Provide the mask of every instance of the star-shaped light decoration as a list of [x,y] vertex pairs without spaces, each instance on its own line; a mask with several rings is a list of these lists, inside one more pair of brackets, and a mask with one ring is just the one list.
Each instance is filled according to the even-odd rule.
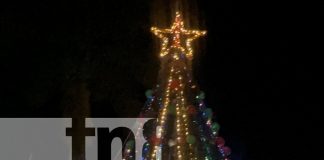
[[[176,16],[173,24],[170,29],[161,29],[154,27],[151,28],[151,31],[157,36],[162,39],[162,41],[160,57],[163,57],[169,54],[171,48],[179,49],[185,54],[188,59],[192,59],[193,55],[193,50],[191,44],[192,41],[197,38],[206,34],[207,33],[206,31],[192,30],[186,30],[184,27],[184,23],[180,13],[176,11]],[[169,39],[171,39],[171,43],[169,45]]]

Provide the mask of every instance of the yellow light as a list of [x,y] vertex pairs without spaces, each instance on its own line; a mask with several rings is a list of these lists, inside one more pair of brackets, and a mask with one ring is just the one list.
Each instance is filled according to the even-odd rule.
[[[191,44],[192,41],[197,38],[206,34],[207,33],[206,31],[192,30],[186,30],[184,27],[184,23],[182,19],[180,12],[176,12],[176,17],[173,24],[170,29],[160,29],[156,27],[152,27],[151,30],[153,34],[154,34],[162,40],[160,55],[160,57],[163,57],[169,54],[170,48],[174,48],[179,49],[183,52],[184,52],[187,58],[192,59],[193,54],[193,50]],[[185,47],[181,46],[181,36],[186,36],[188,40],[185,40]],[[169,38],[167,38],[171,36],[172,43],[171,43],[169,47]]]
[[[189,159],[186,154],[187,152],[187,147],[182,139],[186,139],[186,136],[189,135],[188,122],[186,109],[186,105],[184,95],[184,87],[187,83],[184,83],[185,79],[181,75],[181,73],[179,69],[171,67],[171,69],[169,73],[168,82],[165,89],[165,93],[163,96],[163,106],[160,111],[163,113],[158,116],[158,126],[162,126],[158,130],[158,137],[163,137],[164,131],[164,127],[166,122],[166,115],[169,111],[167,108],[169,107],[171,99],[170,98],[171,91],[175,91],[176,101],[175,107],[176,109],[176,138],[178,142],[177,145],[177,155],[178,159]],[[193,56],[193,49],[191,45],[192,41],[201,36],[205,35],[207,31],[189,30],[185,29],[183,20],[179,12],[177,12],[174,22],[170,28],[166,29],[161,29],[154,27],[151,28],[152,33],[161,39],[161,46],[160,57],[162,58],[168,55],[175,60],[180,60],[180,53],[184,54],[187,59],[191,60]],[[172,90],[170,88],[171,84],[174,79],[180,79],[180,85]],[[152,159],[155,159],[158,154],[158,146],[161,144],[155,144],[152,154]],[[190,149],[190,155],[192,155],[192,145],[189,145]],[[188,68],[184,65],[183,69],[185,70]],[[190,160],[194,157],[190,156]]]

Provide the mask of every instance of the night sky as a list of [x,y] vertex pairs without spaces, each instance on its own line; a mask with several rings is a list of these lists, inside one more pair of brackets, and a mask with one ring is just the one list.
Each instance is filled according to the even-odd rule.
[[[0,5],[0,69],[1,73],[0,90],[0,117],[70,117],[77,114],[80,109],[89,117],[136,117],[145,101],[145,91],[155,86],[159,69],[158,48],[157,39],[149,32],[152,25],[170,26],[170,21],[159,22],[158,18],[167,9],[158,11],[153,0],[114,1],[104,0],[97,1],[81,0],[76,2],[54,1],[13,1]],[[233,160],[291,160],[302,159],[309,160],[321,153],[316,150],[319,139],[315,138],[321,125],[316,124],[320,119],[320,100],[319,77],[324,72],[320,69],[321,59],[316,54],[323,54],[322,50],[316,50],[316,45],[321,44],[315,37],[321,37],[318,31],[322,28],[319,21],[323,20],[323,12],[315,11],[302,4],[279,1],[224,1],[200,0],[195,2],[187,1],[193,5],[193,16],[197,18],[191,25],[192,28],[206,29],[208,33],[207,37],[197,40],[200,48],[195,50],[195,78],[206,95],[207,106],[214,109],[216,118],[222,127],[221,133],[233,151]]]

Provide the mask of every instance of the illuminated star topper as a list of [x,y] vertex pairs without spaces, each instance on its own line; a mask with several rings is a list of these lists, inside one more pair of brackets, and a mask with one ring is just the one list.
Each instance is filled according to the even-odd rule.
[[[170,29],[161,29],[154,27],[151,28],[151,31],[157,36],[162,39],[162,41],[160,57],[163,57],[169,54],[170,49],[173,48],[179,49],[185,54],[187,58],[192,59],[193,55],[193,50],[191,44],[192,41],[197,38],[206,34],[207,33],[206,31],[192,30],[186,30],[184,27],[184,23],[181,14],[178,12],[176,12],[176,16],[173,24]],[[169,45],[169,39],[171,39],[171,43]],[[181,43],[186,43],[184,44]]]

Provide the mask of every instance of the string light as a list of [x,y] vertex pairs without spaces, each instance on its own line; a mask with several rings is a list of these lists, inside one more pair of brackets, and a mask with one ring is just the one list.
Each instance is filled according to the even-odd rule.
[[[149,106],[151,106],[154,100],[157,101],[159,113],[157,119],[157,123],[154,125],[156,130],[155,137],[152,137],[152,143],[144,149],[148,152],[142,160],[159,160],[167,158],[167,159],[182,160],[196,160],[201,159],[210,160],[215,159],[216,155],[212,153],[213,151],[212,146],[213,142],[208,142],[211,140],[215,140],[215,129],[211,131],[212,122],[210,117],[204,115],[211,115],[212,112],[207,112],[203,102],[204,96],[200,94],[194,100],[198,102],[198,105],[191,101],[186,99],[190,92],[188,89],[194,89],[198,87],[192,83],[191,67],[186,60],[192,60],[193,56],[193,51],[192,44],[193,40],[206,34],[206,31],[192,30],[185,29],[183,20],[179,12],[176,12],[176,14],[174,22],[169,29],[161,29],[154,27],[150,29],[157,37],[161,39],[161,49],[160,54],[161,60],[165,66],[163,66],[163,76],[167,77],[157,88],[162,94],[152,96],[152,93],[147,96],[150,101]],[[229,152],[227,148],[218,148],[224,156],[220,159],[224,159],[228,153]],[[198,113],[189,112],[189,106],[196,106],[198,110]],[[165,144],[169,144],[169,149],[164,150]],[[129,155],[133,151],[129,149],[126,151]],[[199,135],[198,139],[196,141],[197,131]],[[198,150],[198,147],[202,147],[203,148]],[[136,137],[139,136],[137,132]]]
[[[177,134],[176,143],[177,160],[186,159],[184,153],[185,147],[183,139],[189,135],[188,122],[186,110],[186,106],[184,96],[184,88],[185,84],[182,84],[184,80],[179,69],[175,70],[173,66],[170,69],[168,81],[165,91],[163,106],[161,109],[160,115],[158,118],[158,127],[159,125],[158,133],[158,137],[163,137],[164,128],[166,121],[167,108],[174,106],[170,106],[170,102],[171,86],[172,82],[177,78],[180,83],[178,87],[177,85],[174,89],[176,97],[175,99],[176,101],[175,107],[176,115],[176,136]],[[179,12],[176,12],[176,16],[173,24],[170,29],[161,29],[154,27],[151,28],[151,30],[158,38],[162,39],[160,57],[164,57],[170,53],[174,60],[179,60],[178,52],[173,52],[170,50],[175,49],[182,52],[190,61],[193,56],[193,50],[191,44],[193,40],[197,38],[206,34],[206,31],[190,30],[186,30],[184,27],[184,23],[181,16]],[[155,146],[151,156],[153,159],[157,159],[157,154],[158,144],[155,144]],[[192,149],[190,144],[190,158],[193,154],[191,151]],[[186,70],[185,65],[182,69]]]
[[[193,55],[193,50],[191,45],[192,41],[199,37],[204,35],[208,32],[204,31],[194,30],[186,30],[184,27],[184,23],[182,19],[180,12],[176,12],[176,16],[173,24],[170,29],[160,29],[156,27],[152,27],[151,30],[154,34],[162,40],[161,48],[160,57],[163,57],[169,54],[171,49],[173,48],[178,49],[185,54],[187,58],[192,59]],[[182,36],[186,37],[185,44],[183,47],[181,44],[181,37],[184,37]],[[169,47],[169,39],[170,35],[172,37],[171,39],[172,41]]]

